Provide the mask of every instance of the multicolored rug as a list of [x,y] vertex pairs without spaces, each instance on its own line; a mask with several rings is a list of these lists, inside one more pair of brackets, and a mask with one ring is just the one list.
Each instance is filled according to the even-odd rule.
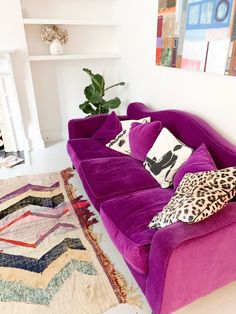
[[89,208],[90,204],[81,196],[77,197],[76,192],[69,180],[73,175],[72,169],[67,169],[62,172],[20,177],[6,180],[0,180],[0,313],[49,313],[92,314],[103,313],[108,309],[122,303],[136,303],[135,293],[132,288],[128,289],[126,282],[116,270],[99,246],[98,238],[93,232],[93,225],[97,222]]

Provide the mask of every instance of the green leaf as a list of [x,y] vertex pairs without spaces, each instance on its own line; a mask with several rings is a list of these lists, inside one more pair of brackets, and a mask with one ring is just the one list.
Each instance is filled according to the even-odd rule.
[[93,85],[90,85],[85,88],[84,93],[88,101],[95,105],[99,104],[100,102],[101,104],[102,98],[102,97],[100,93],[95,89]]
[[92,106],[90,105],[89,101],[85,101],[84,103],[79,105],[79,107],[84,113],[89,114],[96,114],[96,112]]
[[97,91],[97,92],[101,94],[101,96],[104,96],[104,92],[105,84],[104,78],[99,74],[93,74],[91,71],[91,70],[84,68],[83,71],[84,71],[90,76],[92,83],[92,84]]
[[91,78],[94,74],[90,71],[92,70],[86,69],[88,68],[83,68],[84,73],[85,71]]
[[101,75],[97,74],[95,75],[94,75],[92,79],[92,83],[96,90],[101,93],[102,97],[104,95],[104,91],[105,83],[104,79]]
[[93,95],[95,90],[93,86],[94,85],[90,85],[88,86],[84,89],[84,93],[87,99],[88,100],[90,100],[91,99]]
[[109,113],[109,108],[103,107],[101,104],[99,107],[99,113],[103,114],[108,113]]
[[118,108],[121,103],[120,99],[117,97],[115,97],[115,98],[108,101],[103,104],[104,109],[105,108],[112,109]]
[[104,100],[103,96],[104,98],[105,91],[116,86],[121,86],[125,85],[125,82],[120,82],[116,84],[112,85],[105,89],[105,82],[103,76],[99,74],[93,74],[91,70],[84,67],[83,71],[87,73],[91,79],[91,84],[84,89],[84,93],[87,100],[82,104],[80,106],[81,110],[87,114],[97,114],[108,113],[110,109],[114,109],[118,107],[121,103],[120,99],[117,97],[108,101]]

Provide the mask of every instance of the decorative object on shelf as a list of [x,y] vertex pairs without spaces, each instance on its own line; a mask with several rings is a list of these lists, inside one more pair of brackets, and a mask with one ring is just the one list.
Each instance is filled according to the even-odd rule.
[[120,85],[121,86],[125,85],[125,82],[120,82],[105,88],[105,81],[102,75],[98,74],[94,74],[88,69],[84,68],[83,71],[84,71],[90,76],[91,80],[91,84],[84,89],[84,93],[87,100],[83,103],[79,105],[80,109],[85,113],[91,115],[101,114],[104,113],[108,113],[110,109],[114,109],[119,107],[121,103],[120,99],[117,97],[108,101],[107,101],[103,98],[107,90]]
[[179,68],[204,72],[222,74],[236,76],[235,61],[236,63],[236,19],[235,15],[236,9],[233,0],[191,1],[184,2],[180,0],[173,1],[171,0],[163,1],[159,0],[157,23],[156,54],[156,65]]
[[47,43],[50,44],[50,53],[53,55],[58,55],[63,54],[64,50],[64,48],[63,46],[67,43],[68,39],[68,33],[66,29],[63,29],[56,25],[47,25],[42,29],[41,36],[42,40]]
[[50,54],[55,55],[59,55],[63,54],[64,50],[63,46],[58,39],[54,39],[50,44]]

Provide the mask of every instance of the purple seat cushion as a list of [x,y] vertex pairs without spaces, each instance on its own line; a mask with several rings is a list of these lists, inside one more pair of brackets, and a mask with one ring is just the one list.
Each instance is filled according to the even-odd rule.
[[187,160],[176,173],[173,181],[174,189],[176,190],[180,183],[186,173],[194,173],[198,172],[216,170],[217,168],[210,154],[205,145],[205,144],[200,145],[196,150]]
[[146,171],[141,163],[129,157],[115,157],[113,158],[104,158],[85,160],[80,163],[79,172],[81,178],[84,184],[87,193],[94,206],[99,210],[101,203],[109,199],[131,192],[155,187],[159,186],[155,179]]
[[107,119],[97,131],[93,134],[92,138],[100,141],[104,144],[106,144],[108,143],[118,135],[122,130],[122,126],[120,121],[115,112],[112,112],[108,117]]
[[75,167],[80,161],[84,160],[97,158],[112,157],[119,157],[126,156],[123,154],[115,151],[108,148],[103,144],[95,139],[91,139],[81,138],[82,139],[77,139],[69,140],[67,144],[67,149],[73,163]]
[[162,123],[159,121],[153,121],[155,122],[143,123],[145,124],[139,123],[132,123],[132,125],[131,129],[129,133],[129,140],[131,151],[131,157],[135,159],[139,160],[143,162],[148,152],[151,148],[156,139],[160,133],[162,128]]
[[149,266],[149,252],[152,239],[157,230],[148,229],[148,225],[153,216],[158,212],[168,203],[174,192],[171,188],[163,190],[162,188],[158,187],[152,189],[135,192],[121,197],[104,202],[101,206],[100,214],[106,229],[117,248],[128,263],[136,271],[143,274],[148,272]]

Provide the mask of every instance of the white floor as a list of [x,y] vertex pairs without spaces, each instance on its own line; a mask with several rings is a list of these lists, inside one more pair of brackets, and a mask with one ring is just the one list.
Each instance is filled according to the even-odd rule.
[[[50,145],[44,150],[31,152],[29,156],[30,163],[16,166],[10,169],[0,169],[0,179],[4,179],[20,175],[48,172],[59,171],[71,165],[71,163],[66,151],[66,142],[61,142],[59,143]],[[198,300],[182,309],[178,310],[175,314],[236,314],[236,282],[233,283],[223,288],[216,291],[205,297]],[[110,240],[101,222],[95,225],[95,231],[101,234],[101,245],[103,249],[117,268],[124,276],[130,284],[137,286],[132,276],[122,258]],[[137,293],[142,296],[142,309],[127,305],[121,305],[106,312],[106,314],[152,314],[149,306],[138,287]],[[73,180],[79,180],[76,176]]]

